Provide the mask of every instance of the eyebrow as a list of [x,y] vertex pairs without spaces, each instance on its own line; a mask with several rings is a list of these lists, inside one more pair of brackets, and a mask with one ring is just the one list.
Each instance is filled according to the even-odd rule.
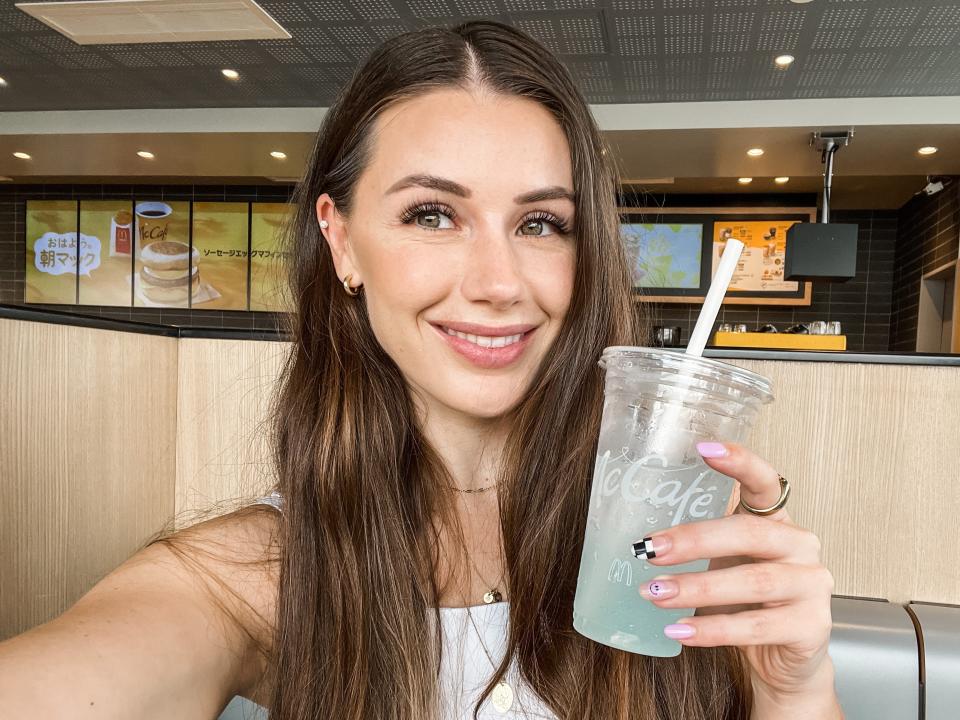
[[[444,178],[427,174],[411,174],[397,181],[386,191],[385,196],[410,187],[417,186],[449,193],[466,198],[471,197],[471,191],[454,181]],[[574,192],[561,186],[550,186],[518,195],[514,199],[515,204],[523,204],[556,199],[566,199],[572,202],[576,202],[576,196]]]

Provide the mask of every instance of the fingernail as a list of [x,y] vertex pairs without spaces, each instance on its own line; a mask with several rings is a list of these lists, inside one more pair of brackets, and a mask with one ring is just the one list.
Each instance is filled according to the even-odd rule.
[[647,584],[641,585],[639,589],[641,596],[649,600],[659,600],[671,598],[678,594],[678,586],[676,582],[668,579],[655,579]]
[[723,444],[715,442],[701,442],[696,444],[698,451],[703,457],[710,458],[716,458],[728,456],[728,450]]
[[670,548],[672,544],[669,538],[665,536],[648,536],[642,540],[632,544],[632,551],[635,557],[642,560],[648,560],[665,554]]
[[692,637],[695,632],[695,628],[692,626],[684,624],[671,624],[664,627],[664,634],[668,637],[674,639],[684,639]]

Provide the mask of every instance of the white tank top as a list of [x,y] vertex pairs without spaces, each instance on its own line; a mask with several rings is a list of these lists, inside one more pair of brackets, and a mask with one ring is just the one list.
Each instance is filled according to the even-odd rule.
[[[472,624],[466,608],[440,607],[442,650],[440,677],[441,720],[472,720],[473,707],[494,672],[488,654],[497,665],[502,660],[505,650],[509,625],[509,602],[500,602],[487,605],[471,606]],[[517,663],[513,660],[505,679],[513,691],[513,703],[503,713],[494,706],[492,695],[485,700],[478,715],[479,720],[557,720],[556,715],[550,711],[528,685],[520,681]],[[256,501],[282,510],[282,497],[275,492]],[[478,630],[482,635],[482,643],[487,652],[481,646]],[[433,614],[427,614],[432,623]]]

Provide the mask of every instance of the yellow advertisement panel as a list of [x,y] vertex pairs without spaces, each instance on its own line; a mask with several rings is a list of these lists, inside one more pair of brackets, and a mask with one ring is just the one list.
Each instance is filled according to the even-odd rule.
[[250,311],[267,311],[290,312],[292,308],[287,307],[288,295],[284,290],[286,283],[286,258],[282,257],[280,246],[281,231],[292,213],[294,207],[288,203],[251,203],[251,258]]
[[711,278],[715,274],[727,240],[733,238],[742,241],[745,246],[730,284],[730,291],[761,291],[796,292],[799,288],[798,281],[783,281],[787,229],[799,221],[793,220],[772,220],[748,221],[720,219],[714,223],[713,254]]
[[199,273],[200,289],[193,299],[193,309],[216,309],[247,310],[248,238],[248,202],[195,202],[193,206],[193,245],[196,255],[195,266]]
[[[83,305],[114,306],[131,306],[132,300],[130,279],[132,267],[133,233],[133,204],[131,200],[82,200],[80,206],[81,265],[79,277],[79,303]],[[92,257],[89,263],[84,261]]]
[[[28,200],[26,204],[26,246],[24,303],[76,304],[77,260],[77,200]],[[85,247],[84,267],[88,270],[92,262]]]
[[135,264],[131,279],[134,289],[134,307],[158,307],[187,308],[189,304],[189,293],[197,294],[200,287],[196,264],[196,251],[191,249],[189,243],[189,225],[190,203],[186,201],[149,201],[137,200],[135,204],[134,219],[134,242]]

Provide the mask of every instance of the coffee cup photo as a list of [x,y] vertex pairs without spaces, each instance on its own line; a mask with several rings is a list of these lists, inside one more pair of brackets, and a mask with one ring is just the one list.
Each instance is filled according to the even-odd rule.
[[165,240],[167,236],[170,217],[174,209],[167,203],[155,201],[138,202],[135,207],[136,221],[136,231],[137,247],[142,248],[153,241]]

